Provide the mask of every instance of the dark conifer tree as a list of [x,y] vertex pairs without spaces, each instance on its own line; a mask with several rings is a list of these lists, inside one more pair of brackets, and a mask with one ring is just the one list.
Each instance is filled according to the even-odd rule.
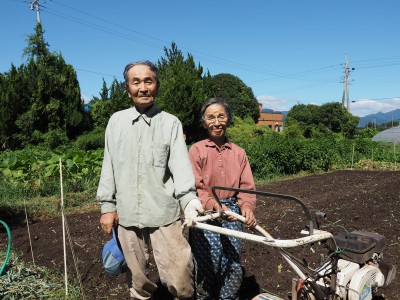
[[4,118],[0,128],[1,143],[5,143],[7,147],[14,148],[23,147],[27,145],[43,143],[51,147],[64,143],[80,134],[83,129],[82,125],[84,120],[84,105],[80,93],[80,89],[75,70],[71,65],[67,64],[61,54],[51,53],[48,44],[44,38],[44,31],[40,23],[37,23],[34,34],[28,36],[27,45],[23,52],[27,59],[27,63],[17,68],[12,65],[10,71],[5,73],[2,77],[3,82],[1,92],[2,107],[8,107],[1,112]]

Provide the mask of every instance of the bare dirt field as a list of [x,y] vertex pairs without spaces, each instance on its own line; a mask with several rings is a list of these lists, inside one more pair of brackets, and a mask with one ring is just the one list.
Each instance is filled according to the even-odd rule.
[[[256,188],[261,191],[295,196],[303,201],[313,214],[317,211],[322,211],[327,215],[327,219],[320,227],[335,234],[344,231],[366,230],[382,234],[386,237],[387,248],[384,253],[384,261],[400,267],[400,172],[390,171],[371,171],[348,170],[279,181]],[[101,232],[98,222],[99,218],[98,212],[69,215],[67,221],[86,299],[129,299],[125,282],[125,275],[114,278],[107,276],[102,269],[101,260],[101,248],[110,237]],[[276,249],[245,240],[242,261],[245,275],[241,291],[241,299],[249,299],[264,291],[273,292],[284,298],[290,290],[292,279],[295,275]],[[274,237],[282,239],[300,237],[300,232],[307,223],[304,213],[296,203],[268,197],[259,197],[256,212],[258,223]],[[30,229],[36,263],[63,272],[62,224],[60,219],[31,221]],[[26,226],[12,226],[13,249],[22,253],[23,260],[29,262],[32,258]],[[382,291],[386,299],[400,299],[400,281],[397,277],[390,287]],[[72,278],[76,272],[70,251],[68,251],[68,272]],[[149,271],[152,279],[156,282],[159,276],[153,263]],[[165,300],[170,299],[161,286],[156,297]],[[303,253],[311,250],[309,248],[299,249],[300,258]],[[0,233],[0,239],[4,238],[4,233]]]

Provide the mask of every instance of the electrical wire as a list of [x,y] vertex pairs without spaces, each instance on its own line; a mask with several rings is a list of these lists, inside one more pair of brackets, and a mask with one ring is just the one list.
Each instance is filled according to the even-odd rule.
[[[50,14],[82,25],[111,35],[136,42],[159,49],[164,49],[164,46],[158,43],[169,44],[169,42],[142,33],[91,14],[64,4],[62,4],[54,0],[52,2],[95,19],[115,26],[129,32],[129,34],[124,33],[96,23],[81,19],[42,5],[40,5],[42,10],[43,11]],[[211,55],[204,52],[185,47],[179,47],[188,50],[194,53],[200,53],[198,57],[206,61],[209,61],[219,65],[262,74],[269,74],[273,76],[269,78],[255,81],[255,82],[259,82],[278,79],[281,78],[287,78],[300,79],[309,81],[330,82],[337,82],[337,80],[327,79],[299,77],[298,75],[313,72],[329,69],[336,66],[340,66],[342,64],[336,64],[334,65],[311,70],[288,74],[271,70],[268,70],[257,67],[247,65],[234,61],[229,60]],[[156,41],[157,43],[151,42],[147,40],[133,36],[132,33],[143,36],[149,39]]]
[[[117,37],[135,42],[158,49],[162,49],[166,48],[161,44],[170,44],[167,42],[158,38],[132,29],[92,14],[55,0],[50,0],[50,2],[63,7],[64,11],[60,11],[41,4],[39,6],[42,12],[77,23],[83,26]],[[180,46],[180,48],[199,54],[198,59],[211,62],[223,66],[260,74],[268,74],[272,77],[251,81],[250,83],[258,83],[269,82],[277,80],[290,79],[314,82],[314,85],[308,86],[292,87],[291,91],[318,86],[322,83],[336,83],[341,82],[337,79],[331,78],[319,78],[307,76],[312,74],[316,75],[322,72],[336,71],[338,66],[344,65],[342,63],[294,73],[285,73],[247,65],[242,63],[211,55],[204,52]],[[354,61],[353,62],[357,69],[380,68],[400,65],[400,56]],[[85,69],[75,68],[78,70],[89,73],[118,78],[119,76],[102,73]],[[84,19],[66,13],[65,8],[85,16]],[[17,0],[13,2],[19,2],[28,3],[27,1]],[[87,17],[97,21],[89,21]],[[101,25],[99,22],[109,25],[107,26]]]
[[[246,65],[235,61],[227,60],[227,59],[211,55],[207,53],[197,50],[185,47],[181,47],[181,48],[191,52],[200,54],[199,58],[202,58],[207,61],[210,61],[222,65],[231,67],[235,67],[239,66],[248,70],[257,72],[264,73],[278,74],[278,72],[264,69],[257,67]],[[52,2],[80,13],[93,18],[120,28],[129,31],[130,33],[134,33],[145,37],[158,42],[162,42],[164,45],[169,43],[169,42],[137,31],[122,25],[112,22],[108,20],[72,7],[65,4],[62,4],[57,1],[52,0]],[[160,46],[162,50],[165,46],[161,46]]]

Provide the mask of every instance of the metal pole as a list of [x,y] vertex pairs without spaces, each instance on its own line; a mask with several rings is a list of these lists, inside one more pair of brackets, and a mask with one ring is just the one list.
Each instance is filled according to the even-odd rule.
[[36,6],[36,11],[37,23],[41,24],[40,15],[39,0],[34,0],[30,5],[31,11],[32,9],[33,11]]
[[349,75],[352,70],[354,70],[354,68],[350,68],[349,65],[349,63],[346,54],[345,59],[345,69],[344,82],[342,98],[342,108],[344,108],[345,106],[345,100],[346,102],[346,107],[348,111],[349,111],[350,107],[349,106],[350,101],[349,92],[349,86],[348,88],[349,82]]

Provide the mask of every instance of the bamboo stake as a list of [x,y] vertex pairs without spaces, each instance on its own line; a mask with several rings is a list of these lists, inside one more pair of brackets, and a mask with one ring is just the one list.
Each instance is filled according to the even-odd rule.
[[373,169],[374,167],[374,148],[372,148],[372,155],[371,162],[372,162],[370,166],[370,169]]
[[30,246],[32,258],[33,263],[34,267],[36,267],[35,262],[33,251],[32,242],[30,233],[29,222],[27,213],[26,204],[25,197],[24,199],[24,206],[25,214],[27,225],[28,234]]
[[64,210],[63,191],[63,187],[62,170],[62,166],[61,157],[59,160],[60,180],[61,203],[61,207],[62,225],[63,241],[64,259],[64,263],[65,283],[65,295],[67,298],[68,294],[68,278],[67,271],[66,252],[66,246],[65,227],[65,221]]

